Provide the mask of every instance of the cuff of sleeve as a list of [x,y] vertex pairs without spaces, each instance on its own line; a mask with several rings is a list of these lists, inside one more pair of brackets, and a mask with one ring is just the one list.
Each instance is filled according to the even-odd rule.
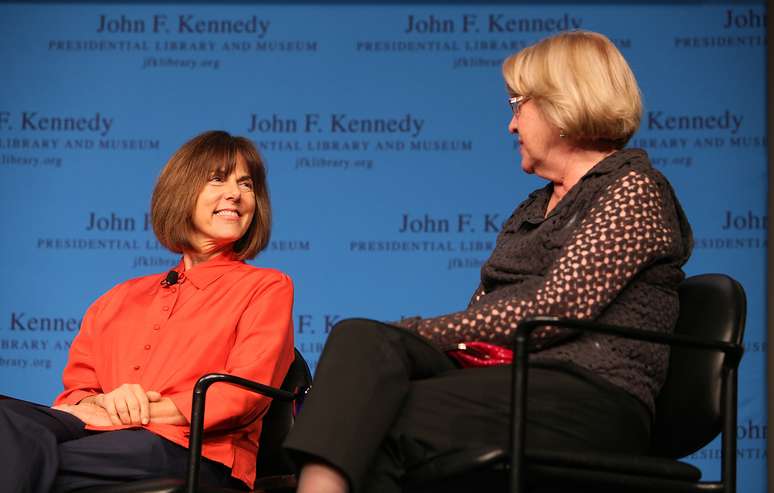
[[190,424],[192,416],[192,403],[193,391],[185,391],[187,392],[182,392],[165,396],[172,400],[175,405],[179,411],[186,419]]
[[[233,427],[240,427],[254,420],[258,411],[256,404],[252,403],[240,405],[236,408],[232,408],[226,409],[221,406],[209,403],[218,402],[222,402],[226,399],[223,394],[216,394],[209,390],[207,398],[206,411],[204,417],[204,429],[217,429]],[[183,416],[187,419],[188,423],[192,423],[192,407],[193,391],[188,392],[182,392],[165,396],[171,399]],[[250,399],[254,395],[249,392],[239,389],[234,389],[246,399]],[[245,410],[252,410],[248,417],[243,416],[247,411]],[[257,395],[253,397],[254,400],[261,399]],[[245,411],[239,412],[235,409],[244,409]]]

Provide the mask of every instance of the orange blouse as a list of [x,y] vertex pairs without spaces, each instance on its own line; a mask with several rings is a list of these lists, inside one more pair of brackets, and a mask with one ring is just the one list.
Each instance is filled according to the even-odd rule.
[[[190,421],[193,386],[200,376],[209,372],[229,373],[277,387],[281,384],[294,357],[292,316],[293,288],[291,278],[278,271],[254,267],[221,254],[185,272],[182,283],[165,287],[161,285],[166,273],[132,279],[115,287],[102,296],[88,309],[79,332],[73,341],[63,376],[64,390],[56,399],[54,404],[74,404],[91,395],[108,392],[125,383],[138,383],[147,391],[154,390],[172,399],[181,413]],[[252,486],[254,481],[258,439],[261,428],[261,418],[271,400],[223,383],[212,386],[207,394],[203,456],[231,467],[233,476]],[[188,447],[188,426],[149,423],[145,428],[177,444]],[[93,430],[115,430],[133,426],[87,427]],[[182,261],[175,270],[184,272]]]

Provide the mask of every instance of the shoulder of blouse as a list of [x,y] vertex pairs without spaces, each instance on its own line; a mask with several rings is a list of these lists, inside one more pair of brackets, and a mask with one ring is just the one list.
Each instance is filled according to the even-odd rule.
[[292,284],[292,279],[288,274],[276,269],[264,267],[259,267],[246,263],[242,262],[237,270],[240,274],[254,276],[256,280],[264,280],[270,282],[284,282]]
[[234,270],[239,279],[239,283],[243,283],[245,288],[252,292],[253,300],[268,292],[272,291],[278,294],[285,292],[292,301],[294,294],[294,285],[290,276],[283,272],[272,268],[257,267],[249,264],[244,263],[238,268]]

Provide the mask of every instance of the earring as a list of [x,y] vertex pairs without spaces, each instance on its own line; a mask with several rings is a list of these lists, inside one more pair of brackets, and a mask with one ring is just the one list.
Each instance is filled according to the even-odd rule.
[[560,130],[560,135],[559,133],[560,138],[565,138],[566,136],[565,132],[562,130]]

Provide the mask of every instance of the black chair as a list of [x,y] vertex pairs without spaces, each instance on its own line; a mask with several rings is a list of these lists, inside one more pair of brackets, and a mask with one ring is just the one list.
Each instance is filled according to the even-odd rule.
[[[602,325],[583,321],[540,318],[525,321],[518,327],[514,349],[511,448],[514,453],[499,448],[487,447],[452,453],[422,465],[409,472],[406,479],[406,491],[508,491],[519,493],[528,491],[597,492],[736,492],[737,369],[743,353],[742,342],[746,312],[746,298],[741,285],[730,277],[718,274],[708,274],[687,278],[679,288],[680,316],[673,334]],[[594,453],[574,454],[556,450],[524,450],[528,361],[526,348],[529,335],[534,329],[547,325],[569,327],[581,331],[601,333],[671,345],[671,352],[667,380],[656,401],[656,413],[650,452],[646,456]],[[699,450],[713,440],[720,432],[722,436],[720,481],[701,482],[701,470],[677,460]]]
[[200,465],[206,392],[212,384],[223,382],[238,386],[249,391],[261,394],[272,398],[270,406],[263,418],[257,461],[257,476],[253,491],[258,492],[268,491],[281,493],[294,491],[296,483],[294,467],[282,449],[282,444],[293,424],[304,398],[311,386],[312,379],[308,366],[300,352],[296,348],[294,360],[279,390],[275,388],[231,375],[214,373],[205,375],[198,380],[194,389],[190,430],[189,465],[187,480],[172,478],[162,478],[143,480],[120,484],[82,489],[77,493],[229,493],[244,492],[244,489],[215,488],[209,485],[200,485],[198,479]]

